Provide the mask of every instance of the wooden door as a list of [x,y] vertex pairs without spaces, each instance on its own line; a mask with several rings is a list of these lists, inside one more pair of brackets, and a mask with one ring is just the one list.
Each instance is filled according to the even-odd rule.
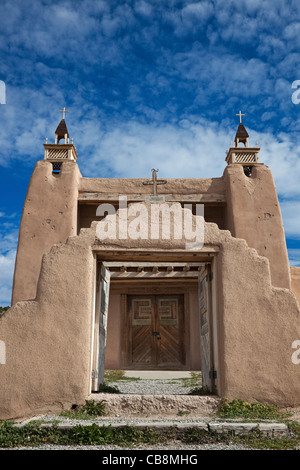
[[184,364],[184,324],[183,320],[184,314],[184,308],[183,295],[177,295],[175,296],[156,296],[156,319],[157,329],[160,334],[157,339],[156,346],[156,359],[158,367],[169,367],[179,366]]
[[106,344],[107,324],[108,309],[110,280],[110,272],[106,269],[104,265],[101,265],[100,272],[97,273],[97,280],[95,306],[95,316],[93,354],[92,384],[92,391],[98,391],[100,386],[104,381],[104,368]]
[[128,317],[129,321],[128,340],[128,355],[127,366],[135,368],[146,368],[165,369],[183,366],[185,361],[184,340],[184,300],[183,295],[161,295],[145,296],[137,295],[135,296],[128,296]]
[[212,368],[213,362],[211,346],[211,308],[210,285],[210,279],[209,268],[205,268],[199,274],[199,292],[200,326],[200,334],[201,338],[200,342],[201,346],[201,358],[202,386],[211,390],[213,385]]

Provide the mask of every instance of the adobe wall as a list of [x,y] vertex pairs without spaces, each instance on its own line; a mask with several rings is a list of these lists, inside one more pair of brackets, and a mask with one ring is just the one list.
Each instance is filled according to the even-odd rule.
[[266,165],[260,164],[252,166],[252,173],[251,177],[247,177],[244,173],[242,165],[234,164],[229,164],[224,171],[224,176],[226,187],[227,211],[227,227],[234,237],[246,240],[249,246],[256,249],[261,256],[265,256],[270,260],[271,276],[273,285],[279,287],[290,288],[290,273],[288,256],[281,213],[275,185],[271,171]]
[[[181,253],[186,249],[184,240],[97,240],[95,233],[96,224],[89,229],[82,230],[80,235],[68,239],[67,243],[54,246],[43,258],[36,299],[17,303],[0,318],[0,340],[6,343],[6,364],[0,364],[0,419],[14,418],[46,412],[53,412],[70,407],[72,403],[83,403],[89,394],[91,355],[91,340],[93,301],[94,253],[115,253],[116,249],[148,251],[148,255],[167,252]],[[292,362],[292,343],[300,338],[300,315],[298,303],[294,294],[288,289],[272,287],[268,258],[259,256],[255,250],[248,247],[244,240],[233,238],[229,231],[220,231],[215,224],[205,224],[205,251],[217,245],[220,251],[217,256],[219,353],[218,386],[219,395],[230,399],[239,398],[275,403],[281,406],[300,405],[300,365]]]
[[[153,194],[153,187],[148,185],[142,184],[147,180],[151,180],[150,174],[149,177],[143,178],[82,178],[80,183],[79,190],[81,192],[96,192],[105,196],[109,194],[119,194],[123,195],[138,194],[150,195]],[[166,184],[159,185],[158,190],[158,194],[191,194],[195,193],[220,194],[225,194],[225,190],[226,190],[223,178],[205,178],[201,179],[197,178],[186,178],[182,179],[176,178],[164,178],[167,182]],[[162,177],[158,174],[158,179],[162,179]]]
[[245,241],[221,236],[221,251],[218,257],[219,317],[221,376],[221,394],[229,399],[241,398],[248,401],[257,401],[273,403],[282,406],[289,406],[300,405],[300,364],[294,364],[292,360],[293,349],[291,344],[300,338],[300,314],[298,302],[293,292],[287,289],[273,287],[271,283],[270,266],[267,259],[258,255],[256,250],[248,248]]
[[[259,255],[255,249],[248,246],[245,240],[233,237],[229,231],[220,231],[215,224],[205,223],[205,245],[204,250],[209,251],[209,246],[219,246],[220,250],[217,256],[218,302],[218,328],[219,332],[218,343],[219,347],[218,394],[229,399],[242,398],[249,401],[255,400],[273,403],[282,406],[300,405],[300,365],[294,364],[292,360],[293,349],[292,345],[294,341],[300,339],[300,312],[296,297],[290,289],[273,287],[269,259]],[[129,250],[144,249],[170,252],[184,249],[183,241],[173,240],[136,240],[102,240],[101,250],[115,250],[120,248]]]
[[291,277],[291,288],[298,300],[298,301],[300,305],[300,267],[290,267]]
[[42,256],[56,243],[65,243],[68,237],[77,233],[77,211],[78,187],[81,176],[77,164],[72,161],[63,161],[61,172],[56,175],[52,175],[52,164],[48,161],[42,160],[37,162],[30,180],[24,204],[19,232],[19,241],[15,265],[12,298],[12,305],[19,301],[34,299],[36,295],[36,288],[40,272]]
[[6,346],[6,364],[0,364],[0,420],[35,415],[40,413],[57,412],[70,408],[72,404],[83,403],[89,392],[91,352],[91,330],[93,303],[94,259],[90,243],[79,237],[68,239],[66,244],[56,245],[43,257],[41,273],[39,278],[37,298],[32,301],[20,301],[10,308],[0,320],[0,337]]

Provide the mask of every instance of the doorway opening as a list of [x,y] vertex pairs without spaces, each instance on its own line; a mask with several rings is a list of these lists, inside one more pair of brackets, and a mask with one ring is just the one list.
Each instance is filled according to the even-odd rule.
[[100,262],[97,271],[97,286],[95,298],[95,318],[93,368],[93,380],[92,391],[98,391],[100,386],[104,381],[104,372],[119,371],[126,381],[141,378],[148,380],[182,379],[182,381],[199,384],[199,376],[202,380],[201,384],[209,390],[213,389],[216,379],[212,337],[212,315],[211,284],[211,263],[203,262],[194,263],[156,262],[111,262]]

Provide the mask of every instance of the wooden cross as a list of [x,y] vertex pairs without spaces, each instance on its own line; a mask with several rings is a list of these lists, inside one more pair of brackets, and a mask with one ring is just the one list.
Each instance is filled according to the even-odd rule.
[[65,113],[68,112],[70,112],[66,110],[64,106],[63,110],[61,110],[59,111],[63,113],[63,119],[65,119]]
[[164,184],[168,183],[167,182],[166,180],[158,180],[157,177],[157,173],[159,170],[152,169],[152,181],[146,181],[142,183],[145,185],[153,185],[153,195],[156,196],[157,196],[157,185]]
[[235,115],[240,117],[240,123],[242,123],[242,121],[241,116],[245,116],[245,114],[242,114],[240,110],[238,114]]

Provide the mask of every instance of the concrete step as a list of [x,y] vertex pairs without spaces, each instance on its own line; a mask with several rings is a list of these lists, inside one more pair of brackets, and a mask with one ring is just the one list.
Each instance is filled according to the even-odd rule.
[[[130,426],[140,430],[147,428],[163,431],[175,427],[179,430],[194,428],[214,434],[227,434],[234,436],[249,434],[259,430],[263,435],[273,438],[289,436],[289,430],[287,425],[283,423],[269,422],[241,422],[243,421],[231,422],[221,421],[215,420],[209,421],[193,419],[186,420],[174,419],[156,420],[144,418],[145,419],[117,419],[101,417],[93,420],[63,419],[59,418],[55,420],[57,427],[67,431],[80,424],[82,426],[87,427],[95,424],[100,427],[105,426],[110,427],[110,429],[120,429],[126,426]],[[37,426],[43,428],[48,428],[54,425],[51,421],[42,423]],[[31,421],[31,419],[23,422],[14,424],[15,427],[21,428]]]
[[209,418],[215,415],[219,407],[220,401],[220,397],[210,396],[176,395],[144,395],[128,394],[92,393],[87,400],[102,401],[105,403],[105,410],[107,415],[113,417],[137,417],[141,418],[148,417],[176,417],[183,415],[195,418]]

